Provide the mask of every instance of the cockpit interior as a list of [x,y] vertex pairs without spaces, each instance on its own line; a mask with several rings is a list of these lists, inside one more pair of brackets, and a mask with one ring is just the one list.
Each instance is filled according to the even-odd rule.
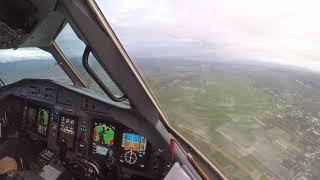
[[[42,166],[49,165],[59,170],[66,168],[70,170],[79,177],[85,177],[90,179],[103,178],[101,179],[110,178],[114,179],[118,178],[141,179],[159,179],[164,177],[168,172],[174,163],[169,158],[164,156],[159,150],[155,149],[146,137],[130,128],[130,124],[138,124],[140,117],[136,116],[128,104],[124,103],[111,103],[89,91],[66,86],[49,80],[25,79],[0,89],[1,97],[0,123],[1,127],[0,136],[0,141],[2,142],[17,133],[19,139],[27,139],[36,144],[37,150],[35,152],[39,154],[35,161],[29,162],[25,162],[21,161],[19,166],[25,166],[41,175]],[[23,171],[14,173],[14,176],[24,177]],[[5,129],[10,129],[11,132],[5,132]]]

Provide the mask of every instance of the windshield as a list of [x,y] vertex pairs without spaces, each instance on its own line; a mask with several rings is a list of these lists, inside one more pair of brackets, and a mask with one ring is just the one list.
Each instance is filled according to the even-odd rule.
[[9,84],[20,80],[25,78],[46,79],[50,79],[65,84],[72,84],[72,82],[57,63],[50,53],[44,51],[38,48],[20,48],[22,49],[13,50],[15,49],[0,50],[0,78],[5,84]]
[[140,0],[136,1],[122,0],[113,1],[99,0],[97,3],[148,84],[171,124],[175,128],[201,151],[228,177],[234,179],[320,179],[320,154],[319,150],[320,124],[320,101],[319,51],[319,25],[314,18],[319,16],[317,1],[255,1],[251,0],[239,1],[178,1],[152,1]]

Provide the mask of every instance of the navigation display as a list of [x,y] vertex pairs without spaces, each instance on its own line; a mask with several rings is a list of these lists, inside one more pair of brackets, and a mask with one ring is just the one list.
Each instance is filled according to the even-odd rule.
[[49,110],[48,110],[44,108],[40,108],[38,109],[37,124],[37,132],[42,135],[46,136],[47,134],[47,130],[49,122]]
[[92,150],[93,154],[106,155],[111,146],[114,144],[115,130],[115,126],[106,123],[100,122],[95,122],[94,125],[93,129],[93,133]]
[[146,138],[138,134],[136,134],[129,132],[125,132],[122,136],[122,140],[121,147],[123,148],[122,152],[124,153],[120,156],[120,162],[129,165],[135,165],[142,168],[145,166],[144,163],[145,156],[146,154],[147,142]]
[[64,139],[68,145],[68,149],[73,150],[74,150],[75,142],[75,137],[77,125],[77,121],[73,118],[68,116],[61,115],[60,120],[59,137],[60,143],[62,139]]
[[123,136],[122,143],[122,147],[126,150],[132,150],[141,153],[145,154],[146,144],[146,140],[143,136],[136,134],[128,133],[124,133]]

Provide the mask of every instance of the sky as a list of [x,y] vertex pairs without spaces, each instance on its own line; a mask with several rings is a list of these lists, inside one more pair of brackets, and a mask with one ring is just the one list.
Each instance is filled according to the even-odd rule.
[[[241,60],[263,61],[302,66],[311,68],[320,67],[320,23],[318,22],[320,1],[312,0],[202,0],[195,1],[191,0],[96,0],[102,11],[131,57],[154,57],[159,58],[172,57],[184,59],[189,58],[203,58],[201,57]],[[10,61],[4,57],[12,52],[0,53],[0,61]],[[33,52],[25,51],[19,55],[25,57],[34,56]]]
[[50,53],[44,51],[36,48],[23,48],[21,49],[16,50],[12,49],[4,50],[0,50],[0,63],[10,62],[13,61],[32,60],[38,60],[49,59],[53,59],[53,58],[50,54]]
[[306,66],[317,66],[320,62],[320,23],[317,21],[320,16],[320,1],[312,0],[198,0],[200,1],[188,0],[96,0],[102,10],[105,16],[128,51],[134,56],[139,54],[158,57],[166,56],[170,57],[175,56],[179,57],[204,55],[210,57],[218,57],[234,59],[243,59],[263,61]]

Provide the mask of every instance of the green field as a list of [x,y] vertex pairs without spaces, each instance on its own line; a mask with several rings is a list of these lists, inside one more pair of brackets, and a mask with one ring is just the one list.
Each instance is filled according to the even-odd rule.
[[320,177],[320,171],[319,173],[320,165],[320,160],[318,160],[314,161],[311,165],[311,169],[312,175],[314,179],[319,179]]
[[[256,135],[257,129],[253,125],[259,123],[254,119],[258,119],[262,123],[268,117],[273,115],[279,111],[271,97],[267,95],[262,91],[252,86],[248,80],[226,73],[195,70],[176,69],[168,67],[165,70],[157,71],[149,67],[149,72],[147,68],[143,71],[148,83],[171,124],[194,144],[220,168],[224,171],[226,175],[232,179],[264,179],[267,168],[263,165],[250,154],[243,155],[231,146],[229,140],[222,134],[224,130],[228,134],[233,134],[226,131],[236,131],[234,137],[241,136],[237,140],[244,144],[250,146],[250,143],[256,141]],[[263,128],[258,125],[259,128]]]

